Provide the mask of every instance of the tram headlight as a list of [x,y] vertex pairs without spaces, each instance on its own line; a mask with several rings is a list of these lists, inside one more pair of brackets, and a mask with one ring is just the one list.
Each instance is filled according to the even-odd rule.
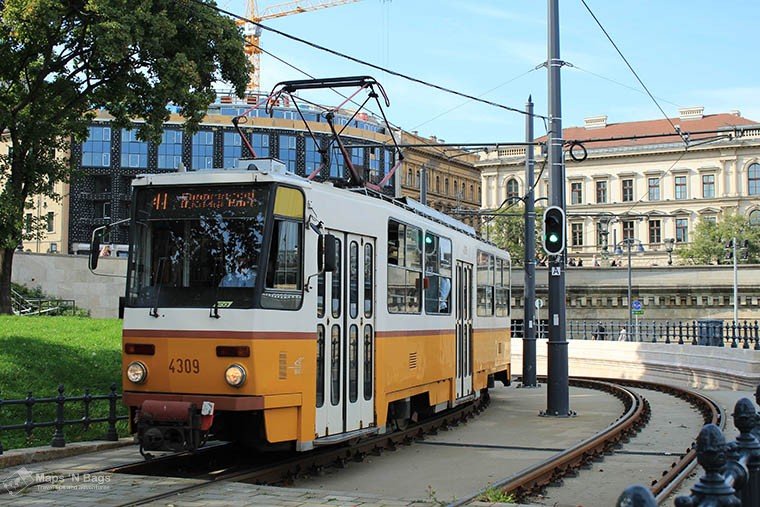
[[245,382],[246,378],[246,371],[244,367],[238,364],[232,364],[226,369],[225,374],[225,379],[227,383],[231,386],[235,387],[239,387]]
[[147,377],[147,368],[142,362],[138,361],[134,361],[129,364],[127,368],[127,378],[132,382],[137,384],[144,383]]

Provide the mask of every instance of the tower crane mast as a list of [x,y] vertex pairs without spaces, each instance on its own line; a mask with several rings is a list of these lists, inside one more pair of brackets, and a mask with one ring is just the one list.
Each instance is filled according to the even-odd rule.
[[[361,0],[293,0],[269,6],[259,12],[256,0],[247,0],[246,18],[257,23],[268,20],[345,4],[354,3]],[[260,88],[260,80],[261,28],[255,24],[241,21],[237,22],[244,27],[245,43],[245,51],[253,68],[250,75],[247,90],[249,94],[258,92]]]

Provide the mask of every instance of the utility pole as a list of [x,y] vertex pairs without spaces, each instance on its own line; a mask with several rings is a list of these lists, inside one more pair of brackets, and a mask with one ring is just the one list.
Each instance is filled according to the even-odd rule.
[[735,235],[732,239],[733,259],[733,317],[734,322],[738,327],[738,271],[737,248],[737,238]]
[[[565,417],[573,415],[569,407],[568,345],[566,338],[565,271],[565,261],[566,253],[564,249],[559,255],[551,256],[548,270],[549,306],[548,370],[547,411],[542,415]],[[565,174],[562,149],[564,143],[561,116],[561,99],[560,70],[563,63],[560,59],[559,16],[558,0],[548,0],[548,92],[549,140],[548,159],[550,167],[551,205],[560,207],[564,213],[566,209],[565,196]]]
[[525,297],[523,335],[523,387],[538,387],[536,375],[536,330],[534,326],[535,294],[535,224],[534,181],[534,147],[532,143],[534,138],[533,123],[533,106],[532,97],[529,96],[526,106],[526,163],[526,185],[527,189],[525,205],[524,267],[524,289]]
[[420,201],[422,205],[427,205],[427,194],[428,190],[427,185],[427,166],[423,163],[421,167],[420,174],[420,179],[419,183],[420,187]]

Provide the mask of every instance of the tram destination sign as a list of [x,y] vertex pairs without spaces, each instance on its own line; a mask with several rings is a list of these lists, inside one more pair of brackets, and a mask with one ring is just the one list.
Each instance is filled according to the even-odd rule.
[[143,190],[140,209],[148,212],[149,218],[170,217],[180,217],[204,215],[208,212],[231,212],[237,215],[251,216],[253,212],[261,210],[266,201],[267,191],[260,187],[235,185],[237,186],[203,187],[157,187]]

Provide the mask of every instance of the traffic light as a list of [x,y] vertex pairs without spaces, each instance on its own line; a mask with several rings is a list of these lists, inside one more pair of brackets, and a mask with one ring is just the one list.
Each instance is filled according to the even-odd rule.
[[565,224],[565,214],[561,207],[555,206],[551,206],[545,210],[543,219],[544,223],[544,249],[548,255],[558,255],[562,253],[565,248],[566,225]]

